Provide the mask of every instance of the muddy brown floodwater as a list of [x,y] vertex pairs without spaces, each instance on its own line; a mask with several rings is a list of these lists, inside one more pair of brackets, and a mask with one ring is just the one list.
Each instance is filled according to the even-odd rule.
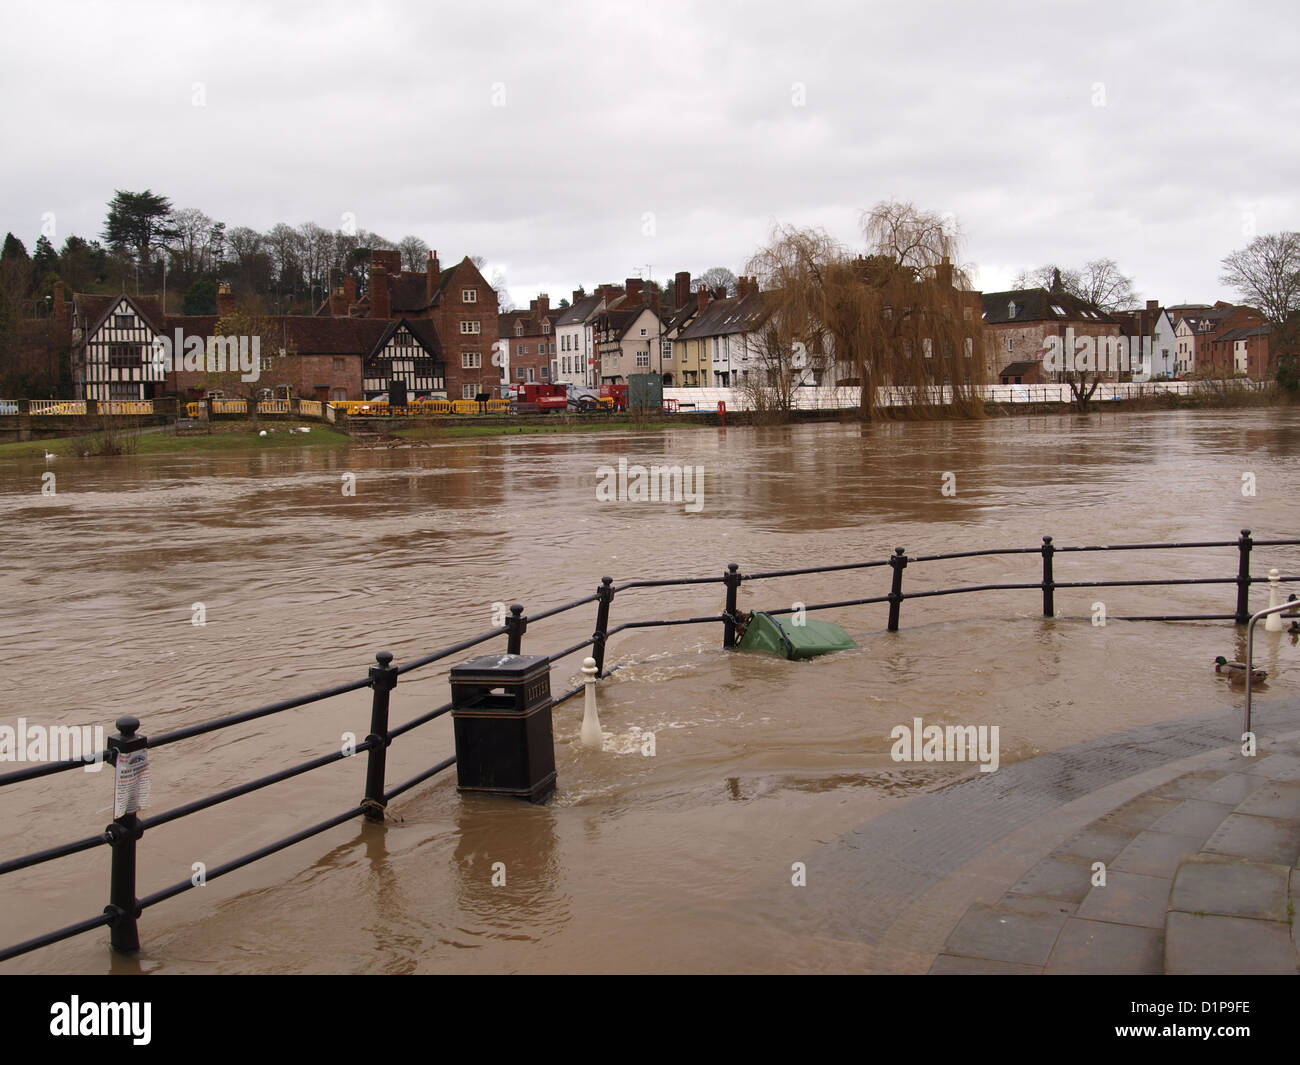
[[[104,725],[134,713],[150,734],[360,677],[381,648],[404,660],[491,627],[494,602],[520,601],[532,612],[594,591],[599,577],[717,576],[733,560],[748,572],[884,558],[898,545],[913,555],[994,547],[1152,542],[1300,536],[1300,411],[1032,416],[983,422],[705,429],[486,439],[421,448],[0,463],[0,638],[5,648],[0,723]],[[452,770],[394,800],[386,827],[349,823],[145,912],[138,958],[113,958],[101,929],[0,965],[5,972],[228,972],[843,971],[865,964],[859,945],[775,931],[769,893],[811,849],[917,795],[978,771],[976,765],[892,762],[890,729],[913,721],[999,726],[1002,765],[1084,739],[1240,704],[1210,665],[1215,654],[1241,655],[1244,637],[1226,623],[1090,622],[1095,601],[1112,614],[1231,612],[1231,585],[1058,591],[1056,619],[1043,620],[1034,590],[907,600],[899,634],[886,634],[884,605],[827,611],[857,639],[860,649],[800,664],[720,649],[720,625],[628,631],[613,639],[607,664],[629,663],[600,686],[601,714],[611,750],[597,754],[579,746],[580,698],[554,712],[558,790],[548,805],[458,796]],[[351,807],[363,794],[364,760],[358,757],[150,832],[139,843],[141,896]],[[152,753],[152,813],[338,748],[343,733],[368,731],[367,691],[168,746]],[[76,771],[0,790],[0,859],[100,832],[111,817],[111,776]],[[0,945],[99,914],[108,899],[107,847],[0,878]],[[1235,550],[1057,556],[1056,579],[1235,575]],[[597,501],[598,468],[618,462],[702,466],[703,504]],[[740,605],[768,609],[887,593],[887,569],[747,583]],[[904,590],[1040,579],[1035,555],[910,566]],[[718,613],[721,586],[620,593],[612,621]],[[453,752],[447,716],[398,740],[389,753],[388,782],[402,781]],[[393,696],[394,725],[448,699],[447,662],[403,677]],[[554,652],[592,634],[594,607],[534,624],[523,650]],[[1273,697],[1294,697],[1300,652],[1287,638],[1260,643]],[[1300,573],[1300,548],[1259,549],[1252,570]],[[554,692],[578,682],[577,656],[555,664]],[[851,882],[817,886],[848,910],[858,905]],[[46,468],[56,471],[57,495],[39,494]],[[631,741],[653,731],[653,757]],[[1255,475],[1256,495],[1242,495],[1243,472]],[[940,493],[945,472],[955,474],[955,496]],[[356,496],[340,492],[347,472],[356,474]],[[505,863],[506,884],[492,885],[495,862]]]

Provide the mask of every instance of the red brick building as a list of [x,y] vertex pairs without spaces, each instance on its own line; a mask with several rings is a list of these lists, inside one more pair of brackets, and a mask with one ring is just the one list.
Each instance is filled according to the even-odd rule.
[[557,356],[557,324],[564,312],[560,308],[551,309],[548,294],[543,293],[530,302],[529,309],[506,312],[498,316],[499,339],[508,346],[509,356],[510,383],[518,384],[535,382],[548,383],[552,381],[552,364]]

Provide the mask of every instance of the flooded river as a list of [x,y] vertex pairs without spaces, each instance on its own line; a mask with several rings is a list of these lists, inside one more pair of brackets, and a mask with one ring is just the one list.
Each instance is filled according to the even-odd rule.
[[[594,591],[598,580],[718,575],[734,560],[745,573],[884,558],[898,545],[912,555],[998,547],[1155,542],[1300,537],[1300,411],[1064,415],[962,423],[835,424],[481,439],[423,447],[0,462],[0,636],[4,649],[0,723],[104,725],[134,713],[148,735],[360,677],[381,648],[403,661],[492,627],[495,604],[519,601],[532,613]],[[144,912],[137,958],[113,958],[102,929],[0,965],[2,972],[294,972],[841,971],[861,965],[860,946],[777,931],[769,891],[817,846],[919,794],[978,771],[975,764],[893,762],[890,729],[913,721],[999,726],[1001,765],[1091,737],[1240,704],[1211,664],[1215,654],[1242,657],[1244,636],[1227,623],[1091,622],[1096,614],[1231,613],[1232,585],[1059,590],[1050,621],[1033,589],[904,601],[901,632],[885,633],[885,604],[825,611],[857,640],[859,649],[800,664],[722,649],[719,624],[628,631],[612,639],[606,664],[627,663],[600,686],[605,753],[579,745],[580,698],[554,711],[558,791],[546,806],[457,795],[454,769],[393,800],[385,827],[351,822]],[[348,760],[148,833],[139,843],[142,896],[349,808],[363,796],[365,757]],[[343,734],[369,731],[369,692],[363,691],[153,751],[152,814],[338,748]],[[72,772],[0,790],[0,859],[96,833],[111,819],[111,773]],[[108,898],[107,847],[0,878],[0,946],[100,913]],[[1234,576],[1235,549],[1057,556],[1056,580]],[[740,605],[751,610],[886,594],[888,568],[746,583]],[[618,460],[702,469],[699,503],[598,500],[596,488]],[[910,565],[904,590],[1040,580],[1041,558],[1034,554]],[[719,613],[724,591],[715,585],[620,592],[611,622]],[[445,717],[396,741],[388,756],[390,787],[453,753],[452,721]],[[460,657],[402,677],[392,699],[394,725],[448,700],[447,667]],[[552,653],[592,634],[594,605],[531,625],[523,651]],[[1259,643],[1272,699],[1300,690],[1300,652],[1285,635]],[[1300,574],[1300,548],[1257,548],[1251,570]],[[552,691],[573,687],[581,662],[577,655],[555,664]],[[852,910],[852,883],[818,885]],[[44,472],[56,473],[57,494],[41,495]]]

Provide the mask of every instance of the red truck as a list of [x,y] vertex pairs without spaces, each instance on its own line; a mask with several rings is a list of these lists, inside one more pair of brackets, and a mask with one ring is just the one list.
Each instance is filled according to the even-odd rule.
[[567,387],[561,384],[529,383],[510,386],[511,409],[513,413],[548,413],[554,411],[565,412],[568,408]]

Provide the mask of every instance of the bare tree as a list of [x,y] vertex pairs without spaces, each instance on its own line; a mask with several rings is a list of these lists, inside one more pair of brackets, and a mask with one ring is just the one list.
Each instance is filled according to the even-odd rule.
[[315,292],[319,289],[323,300],[329,295],[329,272],[333,264],[335,247],[333,233],[314,222],[308,222],[298,227],[298,243],[305,282],[308,288],[308,297],[312,305],[316,303]]
[[1260,310],[1271,327],[1270,342],[1278,348],[1278,380],[1291,394],[1300,391],[1300,286],[1300,232],[1286,231],[1254,238],[1246,248],[1233,252],[1222,261],[1223,271],[1219,281],[1231,288],[1243,299]]
[[1247,303],[1258,308],[1272,326],[1281,328],[1300,308],[1300,232],[1282,232],[1254,238],[1246,248],[1235,251],[1222,260],[1223,271],[1219,281],[1232,289]]
[[[919,209],[910,202],[882,201],[860,215],[861,232],[872,254],[891,259],[897,266],[909,269],[918,277],[934,270],[945,258],[956,265],[961,238],[957,223],[953,215]],[[962,287],[969,287],[967,272],[957,265],[954,272]]]
[[1022,271],[1012,282],[1012,287],[1017,289],[1038,287],[1053,290],[1058,278],[1062,290],[1106,312],[1110,312],[1132,306],[1140,300],[1134,286],[1133,279],[1123,274],[1113,259],[1097,259],[1088,262],[1080,269],[1062,267],[1052,262],[1033,270]]
[[398,248],[402,255],[403,269],[409,272],[423,272],[431,250],[425,241],[417,236],[407,235],[398,242]]
[[712,292],[724,286],[728,297],[736,295],[738,288],[738,279],[734,273],[726,267],[717,266],[706,270],[698,279]]

